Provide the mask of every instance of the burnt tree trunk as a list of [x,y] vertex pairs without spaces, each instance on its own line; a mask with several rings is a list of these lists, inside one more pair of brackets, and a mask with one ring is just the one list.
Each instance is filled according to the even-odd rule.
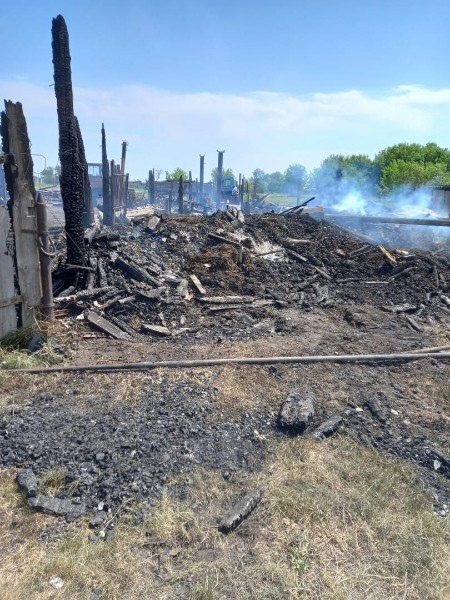
[[71,77],[69,42],[67,27],[63,17],[59,14],[52,22],[52,42],[55,90],[57,105],[59,133],[59,155],[61,166],[60,184],[65,216],[65,228],[67,240],[67,260],[68,264],[81,265],[85,264],[84,233],[83,221],[84,203],[84,170],[80,155],[79,143],[73,105],[73,95]]
[[114,213],[111,195],[110,184],[109,161],[108,163],[106,144],[106,137],[104,125],[103,123],[101,131],[102,135],[102,168],[103,190],[103,223],[106,225],[114,225]]

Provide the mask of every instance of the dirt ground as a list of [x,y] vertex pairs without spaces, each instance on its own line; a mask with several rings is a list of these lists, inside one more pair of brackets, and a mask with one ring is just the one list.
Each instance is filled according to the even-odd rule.
[[[0,374],[0,455],[2,464],[0,494],[3,593],[12,598],[138,598],[153,595],[159,598],[415,598],[449,598],[450,414],[450,361],[435,359],[385,364],[239,365],[101,373]],[[65,365],[236,357],[393,353],[450,344],[449,314],[430,303],[417,331],[401,314],[385,309],[386,298],[355,289],[329,305],[292,299],[272,308],[235,310],[215,315],[187,300],[148,309],[147,317],[163,310],[166,323],[186,313],[190,331],[165,338],[137,336],[134,341],[112,340],[77,317],[65,315],[55,334],[65,349]],[[84,518],[67,526],[63,519],[31,513],[13,480],[20,467],[33,468],[45,493],[61,498],[77,498],[88,506]],[[315,413],[308,430],[294,437],[276,426],[279,409],[291,390],[314,396]],[[260,505],[236,531],[226,536],[217,532],[217,519],[232,506],[235,499],[262,484],[266,492]],[[343,418],[338,432],[325,441],[315,441],[310,432],[334,414]],[[208,284],[208,294],[231,293],[232,283],[217,285],[220,275]],[[106,521],[89,529],[88,523],[101,502]],[[406,286],[401,285],[391,305],[410,301]],[[411,295],[424,294],[423,276],[418,276]],[[121,315],[124,321],[132,322],[136,307]],[[283,276],[279,270],[275,283],[280,294]],[[59,590],[51,582],[57,576],[64,582]]]

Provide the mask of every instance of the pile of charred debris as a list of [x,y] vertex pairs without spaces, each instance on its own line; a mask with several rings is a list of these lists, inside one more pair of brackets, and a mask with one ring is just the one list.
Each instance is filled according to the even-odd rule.
[[[188,336],[192,341],[207,334],[235,336],[259,337],[268,316],[274,317],[280,309],[291,308],[312,311],[319,309],[332,310],[338,306],[370,304],[405,319],[407,326],[419,332],[425,323],[450,317],[450,297],[447,290],[450,277],[450,250],[441,244],[434,252],[362,243],[361,236],[332,223],[299,213],[284,216],[272,214],[248,215],[232,208],[209,216],[149,215],[134,218],[130,224],[97,230],[88,246],[88,266],[81,268],[64,265],[64,240],[60,240],[53,273],[56,315],[62,319],[75,319],[116,339],[145,341],[176,336]],[[282,331],[285,323],[275,318],[276,327]]]

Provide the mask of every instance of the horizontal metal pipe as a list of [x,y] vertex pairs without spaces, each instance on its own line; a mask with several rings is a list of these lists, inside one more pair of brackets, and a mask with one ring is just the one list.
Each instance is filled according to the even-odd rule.
[[35,374],[62,372],[101,371],[142,370],[151,370],[163,368],[201,368],[231,364],[244,365],[298,364],[326,363],[391,362],[419,360],[428,358],[439,359],[450,359],[450,352],[440,353],[426,352],[428,353],[406,353],[384,354],[347,355],[290,356],[243,358],[221,358],[165,361],[129,363],[94,364],[45,367],[39,367],[16,369],[10,369],[9,372],[15,372]]
[[370,216],[361,216],[350,214],[325,214],[324,218],[328,220],[353,221],[356,221],[360,223],[381,223],[404,224],[415,225],[438,226],[443,226],[450,227],[450,219],[446,218],[439,219],[423,218],[396,217]]

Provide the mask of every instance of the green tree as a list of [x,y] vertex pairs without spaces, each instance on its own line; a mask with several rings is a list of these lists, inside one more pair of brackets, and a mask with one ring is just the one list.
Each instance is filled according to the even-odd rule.
[[266,175],[267,183],[267,192],[275,192],[279,193],[282,192],[283,187],[285,183],[285,178],[284,174],[279,171]]
[[308,190],[317,195],[326,202],[333,202],[346,195],[351,191],[356,189],[367,196],[375,195],[375,187],[379,178],[379,170],[377,165],[366,155],[331,155],[324,160],[319,168],[314,170],[310,175],[308,179]]
[[307,174],[306,169],[303,165],[297,164],[291,164],[286,170],[284,175],[285,179],[285,191],[290,194],[297,194],[301,193],[304,189],[307,178]]
[[378,189],[383,194],[388,194],[400,186],[414,188],[431,184],[444,184],[450,180],[450,150],[440,147],[434,143],[427,143],[426,145],[401,143],[387,148],[377,154],[374,161],[380,172],[379,184]]
[[266,173],[261,169],[258,168],[253,171],[252,176],[250,179],[253,192],[256,194],[260,193],[262,194],[266,192],[267,188],[266,177]]
[[58,179],[55,175],[55,170],[52,166],[48,166],[41,171],[40,176],[42,177],[43,183],[51,185],[55,185],[57,183]]
[[450,173],[447,169],[446,163],[426,163],[396,159],[383,169],[379,186],[381,192],[387,194],[400,187],[416,188],[432,184],[438,185],[443,184],[450,180]]
[[182,168],[178,167],[172,172],[170,172],[166,171],[166,180],[169,181],[175,180],[179,181],[179,178],[182,177],[185,182],[188,178],[188,174]]
[[[217,167],[216,167],[212,169],[211,174],[211,178],[210,180],[214,187],[215,188],[217,184],[217,171],[218,171]],[[234,177],[234,174],[232,169],[230,168],[226,168],[222,170],[222,177],[230,177],[230,176]]]

